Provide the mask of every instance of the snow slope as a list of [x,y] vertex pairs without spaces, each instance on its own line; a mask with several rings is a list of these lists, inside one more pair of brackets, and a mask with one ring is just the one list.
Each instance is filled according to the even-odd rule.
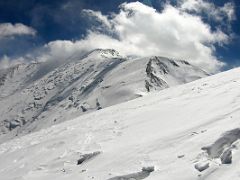
[[240,148],[240,126],[239,122],[240,116],[240,68],[238,68],[186,84],[166,89],[159,92],[152,93],[143,97],[84,115],[72,120],[54,126],[4,143],[0,145],[0,178],[6,180],[50,180],[54,179],[63,180],[74,180],[78,179],[85,180],[91,179],[104,180],[137,180],[141,179],[150,180],[196,180],[201,179],[208,180],[231,179],[239,179]]
[[200,69],[193,66],[186,61],[174,60],[162,57],[154,57],[135,59],[131,59],[123,58],[117,51],[109,49],[98,49],[88,53],[82,57],[72,57],[66,60],[65,64],[50,64],[52,62],[27,64],[20,64],[12,68],[0,72],[0,139],[8,139],[21,134],[26,134],[73,118],[85,113],[101,109],[116,104],[134,99],[142,96],[148,92],[158,90],[192,81],[207,76],[205,72]]

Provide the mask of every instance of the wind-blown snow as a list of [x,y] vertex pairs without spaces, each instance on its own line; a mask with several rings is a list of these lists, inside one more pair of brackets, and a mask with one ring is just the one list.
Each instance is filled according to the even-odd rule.
[[[239,166],[240,156],[238,134],[240,111],[240,93],[239,89],[240,83],[240,68],[195,81],[187,84],[169,88],[128,102],[106,108],[51,127],[7,142],[0,145],[0,179],[9,180],[25,179],[29,180],[56,179],[61,180],[90,179],[105,180],[110,179],[114,180],[121,179],[128,180],[133,179],[158,180],[162,179],[175,180],[189,180],[200,179],[209,180],[228,179],[239,179]],[[232,164],[222,164],[220,157],[227,151],[232,153]],[[78,160],[83,157],[88,157],[94,155],[87,159],[83,159],[79,165]],[[217,154],[221,153],[216,156],[211,154]]]

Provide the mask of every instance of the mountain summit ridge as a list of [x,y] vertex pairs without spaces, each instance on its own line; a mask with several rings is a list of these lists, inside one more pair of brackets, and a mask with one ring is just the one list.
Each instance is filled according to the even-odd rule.
[[47,68],[46,64],[42,63],[35,63],[19,65],[20,68],[16,68],[14,72],[4,76],[0,76],[1,81],[0,92],[1,96],[0,103],[1,108],[0,113],[0,137],[12,138],[17,135],[24,134],[41,129],[80,115],[140,97],[148,93],[166,88],[193,81],[200,78],[208,76],[204,71],[192,65],[186,61],[180,61],[162,57],[155,56],[143,58],[129,59],[120,55],[116,50],[110,49],[97,49],[87,53],[82,57],[75,57],[65,63],[59,65],[54,68]]

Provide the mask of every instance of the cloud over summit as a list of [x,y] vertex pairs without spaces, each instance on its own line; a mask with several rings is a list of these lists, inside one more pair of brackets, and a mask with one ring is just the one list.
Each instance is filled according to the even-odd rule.
[[[171,58],[188,60],[191,63],[209,72],[217,72],[224,64],[218,58],[215,51],[217,46],[223,46],[231,40],[230,33],[223,30],[220,19],[227,19],[227,24],[234,20],[234,5],[227,2],[224,6],[220,7],[206,1],[200,0],[181,0],[174,6],[169,3],[165,3],[160,11],[139,2],[124,3],[119,6],[119,11],[110,13],[106,15],[99,11],[95,11],[90,9],[84,9],[80,14],[93,25],[88,30],[87,35],[81,39],[75,40],[58,40],[49,42],[42,47],[36,52],[25,55],[39,61],[65,61],[67,58],[80,56],[85,52],[100,48],[107,49],[115,49],[125,56],[136,56],[140,57],[153,56],[165,56]],[[33,28],[20,24],[14,24],[6,23],[0,25],[0,37],[6,37],[18,35],[29,35],[33,36],[37,33]],[[204,21],[203,16],[207,11],[213,12],[209,18],[214,18],[216,23],[215,29],[211,25]]]
[[[203,2],[201,1],[194,0],[195,4],[192,8],[190,5],[186,6],[186,5],[189,0],[180,5],[175,7],[169,4],[165,4],[163,11],[159,12],[153,8],[145,5],[139,2],[127,3],[121,4],[119,13],[108,15],[104,15],[100,12],[89,10],[84,10],[85,13],[93,20],[97,21],[98,26],[93,25],[88,34],[85,38],[77,41],[54,41],[45,46],[48,46],[51,52],[60,52],[65,55],[69,54],[82,52],[97,48],[112,48],[117,50],[122,54],[128,56],[132,55],[137,56],[148,56],[157,55],[189,60],[192,63],[210,72],[217,72],[223,65],[223,63],[219,61],[215,55],[215,45],[223,45],[229,42],[229,36],[218,27],[217,30],[213,31],[210,26],[202,20],[200,15],[188,13],[190,6],[193,10],[197,3]],[[99,26],[99,22],[101,22],[101,26]]]

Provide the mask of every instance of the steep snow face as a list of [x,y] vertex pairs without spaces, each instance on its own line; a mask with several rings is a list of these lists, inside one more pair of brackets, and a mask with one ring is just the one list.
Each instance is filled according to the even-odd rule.
[[0,138],[9,138],[23,133],[27,133],[41,129],[77,116],[85,113],[101,109],[116,104],[134,99],[150,92],[185,83],[207,76],[205,72],[193,66],[185,61],[179,61],[161,57],[155,57],[135,59],[129,59],[121,57],[117,51],[109,49],[98,49],[88,53],[82,57],[73,57],[64,64],[55,67],[47,68],[46,64],[39,64],[21,65],[1,74],[9,74],[3,76],[2,85],[0,91],[3,97],[0,101],[0,127],[1,133]]
[[175,180],[196,180],[201,179],[208,180],[231,179],[239,179],[240,145],[240,129],[239,125],[240,113],[240,93],[239,89],[240,83],[240,68],[232,70],[186,84],[166,89],[159,92],[155,92],[140,98],[81,116],[73,120],[65,122],[26,136],[14,139],[0,145],[0,175],[2,179],[7,180],[25,179],[32,180],[49,180],[54,179],[65,180],[74,179],[88,180],[92,179],[105,180],[135,179],[156,180],[162,179]]
[[0,100],[8,96],[12,95],[16,92],[23,89],[27,86],[30,79],[34,72],[39,66],[39,64],[37,63],[32,63],[30,64],[19,64],[13,67],[11,67],[7,69],[0,70]]
[[109,73],[104,79],[101,85],[101,90],[97,90],[96,94],[100,93],[98,96],[101,103],[104,107],[118,103],[134,99],[137,97],[140,97],[151,91],[151,92],[186,83],[209,75],[200,69],[193,66],[185,61],[181,61],[173,60],[167,58],[161,57],[151,57],[149,58],[143,58],[125,61],[118,66]]

